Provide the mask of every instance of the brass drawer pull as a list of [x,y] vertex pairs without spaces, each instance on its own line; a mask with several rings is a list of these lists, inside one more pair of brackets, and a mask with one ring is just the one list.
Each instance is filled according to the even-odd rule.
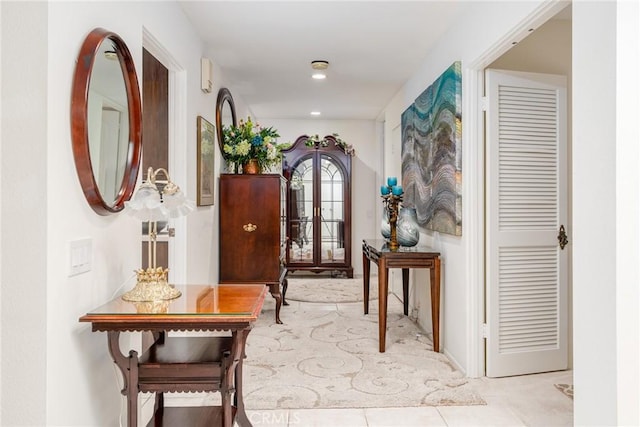
[[257,229],[257,225],[250,223],[243,225],[243,227],[244,231],[251,232],[255,231]]

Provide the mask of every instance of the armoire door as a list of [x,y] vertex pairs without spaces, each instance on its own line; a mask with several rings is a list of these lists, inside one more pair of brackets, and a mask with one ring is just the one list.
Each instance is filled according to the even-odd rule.
[[219,252],[220,270],[220,283],[280,283],[282,274],[281,258],[281,247],[283,243],[283,199],[281,190],[284,186],[282,176],[274,174],[260,174],[256,175],[240,174],[221,174],[219,189],[220,219],[220,248]]
[[486,318],[488,331],[486,345],[486,376],[497,377],[566,369],[568,362],[568,249],[562,235],[569,230],[567,210],[567,159],[566,78],[562,76],[494,70],[486,70],[487,102],[487,202]]

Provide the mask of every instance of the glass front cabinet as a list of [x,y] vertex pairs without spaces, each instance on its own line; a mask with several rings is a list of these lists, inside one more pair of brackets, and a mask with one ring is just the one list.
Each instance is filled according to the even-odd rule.
[[333,136],[326,136],[322,140],[304,135],[298,138],[291,148],[283,151],[283,174],[288,181],[288,210],[287,221],[288,241],[286,259],[288,271],[311,271],[317,273],[329,271],[333,274],[343,274],[350,278],[354,276],[351,260],[351,156],[340,147]]

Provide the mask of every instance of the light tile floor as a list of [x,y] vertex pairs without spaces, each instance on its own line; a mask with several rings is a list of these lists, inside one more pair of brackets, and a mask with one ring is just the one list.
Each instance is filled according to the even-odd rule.
[[[246,411],[254,427],[414,427],[439,426],[573,426],[573,400],[563,394],[553,386],[557,383],[571,384],[573,380],[571,371],[561,371],[548,373],[495,379],[489,378],[472,379],[472,384],[487,403],[481,406],[460,406],[330,409],[276,410]],[[318,304],[289,301],[293,305],[302,304],[306,310],[350,310],[362,308],[362,303],[334,304]],[[263,309],[263,316],[273,316],[272,312],[274,304],[268,298]],[[402,305],[398,300],[390,297],[388,310],[402,310]],[[282,307],[281,319],[286,322],[287,307]],[[371,315],[377,312],[377,305],[372,301],[370,308]]]

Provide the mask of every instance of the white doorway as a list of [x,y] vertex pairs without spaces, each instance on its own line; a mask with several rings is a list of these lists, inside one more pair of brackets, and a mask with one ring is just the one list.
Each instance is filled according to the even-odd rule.
[[[571,154],[571,128],[567,124],[562,130],[567,142],[567,150],[561,150],[558,171],[564,178],[558,182],[557,190],[563,189],[558,205],[555,228],[547,237],[547,249],[559,256],[556,260],[558,287],[555,294],[558,311],[555,326],[555,361],[533,355],[550,354],[545,351],[521,352],[502,348],[503,352],[511,351],[511,357],[520,354],[525,359],[535,360],[536,363],[514,362],[510,368],[506,360],[516,360],[512,357],[488,359],[496,356],[498,350],[492,346],[491,337],[497,338],[498,330],[497,324],[499,315],[497,309],[498,295],[495,291],[497,286],[496,253],[492,254],[488,245],[485,254],[485,318],[487,334],[485,360],[485,375],[512,375],[561,369],[571,366],[572,337],[571,330],[571,243],[560,249],[555,238],[562,224],[569,237],[572,229],[571,218],[571,184],[570,180]],[[570,7],[563,10],[551,19],[540,25],[528,36],[491,63],[486,68],[508,69],[518,72],[552,73],[566,76],[566,112],[565,123],[571,123],[571,11]],[[497,155],[487,140],[485,148],[486,179],[485,188],[487,193],[486,208],[489,213],[486,218],[486,238],[489,242],[492,231],[491,222],[496,220],[496,209],[491,209],[490,202],[491,173],[488,166]],[[543,328],[539,330],[531,329],[527,332],[532,339],[536,334],[542,334],[536,338],[545,341],[541,336],[552,332]],[[485,80],[485,94],[490,90]],[[497,345],[498,340],[494,339],[493,345]],[[514,328],[524,334],[522,329]],[[486,108],[491,108],[488,102]],[[508,339],[504,336],[504,343]]]
[[[474,177],[467,188],[467,207],[474,213],[467,242],[468,251],[473,254],[466,267],[471,277],[467,290],[469,296],[467,310],[469,314],[469,332],[467,339],[469,351],[467,355],[467,375],[474,377],[485,375],[485,338],[487,325],[485,315],[485,263],[486,259],[485,246],[485,208],[485,158],[487,154],[484,144],[485,121],[484,112],[484,75],[487,68],[566,75],[568,79],[568,123],[571,123],[571,10],[565,4],[556,3],[545,5],[532,14],[526,22],[506,35],[497,43],[463,69],[463,96],[472,108],[467,112],[465,128],[470,138],[466,158],[475,165],[469,172]],[[568,301],[569,337],[568,341],[569,367],[572,363],[571,265],[568,272],[569,284]],[[567,167],[571,167],[571,127],[567,133],[569,142]],[[569,177],[568,188],[569,223],[571,218],[571,182]],[[567,174],[571,177],[571,170],[567,169]],[[567,248],[571,252],[571,243]]]
[[[146,28],[143,28],[143,48],[156,58],[168,71],[168,163],[169,171],[172,181],[184,189],[187,184],[187,173],[186,148],[182,142],[187,140],[187,125],[186,112],[187,96],[186,71],[179,63]],[[172,283],[187,283],[187,235],[186,219],[185,216],[171,220],[171,226],[174,230],[174,237],[172,237],[168,246],[168,267],[170,271],[170,279]]]

